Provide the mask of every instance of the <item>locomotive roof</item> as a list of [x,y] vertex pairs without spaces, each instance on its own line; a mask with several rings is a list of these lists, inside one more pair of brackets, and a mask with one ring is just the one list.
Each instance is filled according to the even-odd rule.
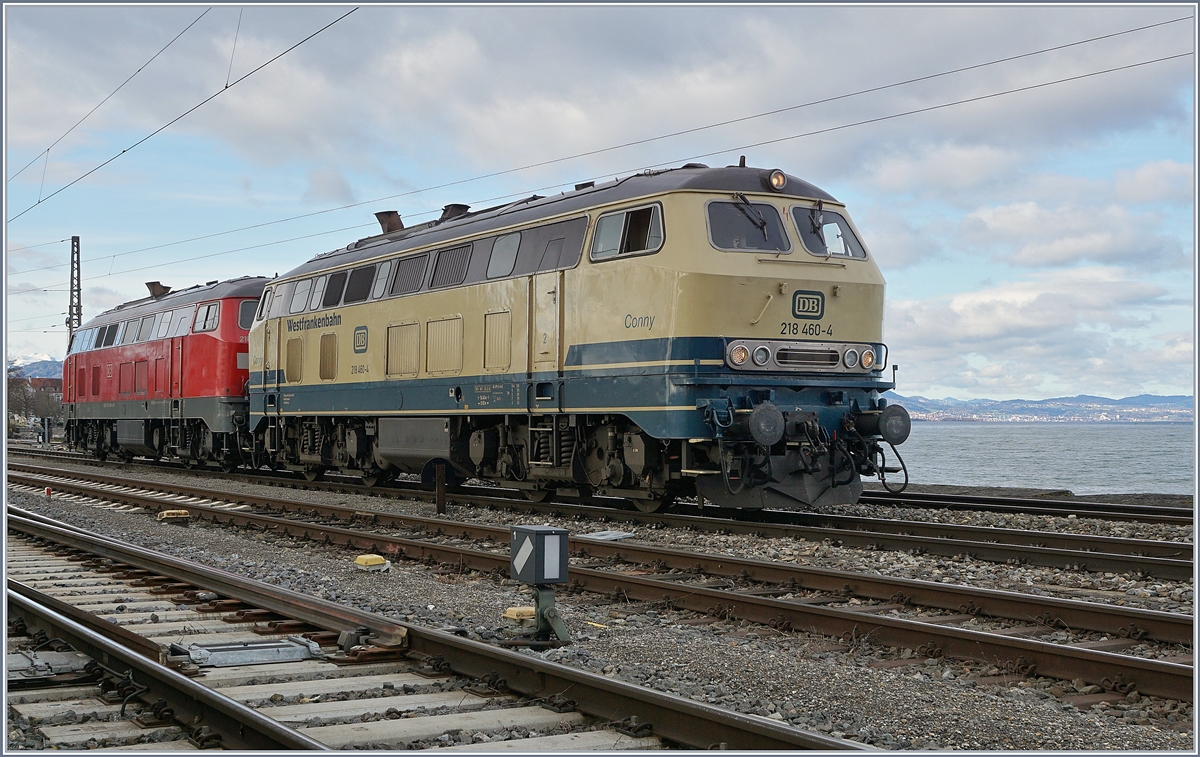
[[[365,238],[340,249],[318,255],[279,278],[283,279],[349,264],[387,254],[449,241],[463,237],[633,198],[675,191],[749,192],[756,193],[768,192],[766,182],[773,169],[742,167],[711,168],[700,164],[690,163],[680,168],[645,172],[549,197],[537,196],[463,215],[444,222],[433,221],[396,231]],[[788,174],[785,191],[771,193],[784,196],[838,202],[835,198],[812,184]]]
[[172,292],[156,297],[148,297],[121,304],[96,316],[82,325],[79,330],[122,321],[180,307],[189,304],[206,300],[238,297],[259,298],[269,279],[265,277],[242,277],[240,278],[194,286],[187,289]]

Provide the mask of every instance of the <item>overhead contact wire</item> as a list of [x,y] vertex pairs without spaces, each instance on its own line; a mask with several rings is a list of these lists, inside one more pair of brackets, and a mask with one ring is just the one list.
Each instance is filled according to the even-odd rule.
[[[1187,52],[1141,62],[998,92],[854,122],[714,151],[626,170],[606,173],[604,177],[615,174],[628,173],[673,165],[678,163],[801,138],[833,132],[855,127],[938,110],[1089,78],[1191,56],[1194,52]],[[223,252],[112,273],[86,279],[91,280],[128,272],[169,266],[224,254],[296,240],[289,239]],[[48,291],[44,287],[10,292],[10,296],[35,292]],[[340,229],[296,238],[302,239],[346,229]],[[551,189],[570,184],[557,184],[540,189]],[[361,228],[371,223],[346,228]],[[61,283],[50,286],[62,286],[66,284]]]
[[156,53],[90,111],[27,164],[5,181],[12,181],[35,162],[44,154],[48,155],[50,150],[101,107],[105,103],[110,99],[185,33],[208,13],[211,7],[203,12]]
[[[237,228],[134,250],[118,254],[123,256],[201,240],[301,219],[472,182],[545,166],[674,137],[840,100],[976,69],[1116,37],[1192,19],[1187,16],[1033,51],[914,78],[765,112],[624,143],[518,167],[373,199]],[[17,273],[26,273],[63,267],[65,263],[59,265],[27,270]]]
[[128,147],[57,190],[9,219],[8,222],[12,222],[46,201],[50,199],[109,164],[128,152],[134,149],[238,84],[339,22],[357,10],[356,7],[290,47],[194,106]]

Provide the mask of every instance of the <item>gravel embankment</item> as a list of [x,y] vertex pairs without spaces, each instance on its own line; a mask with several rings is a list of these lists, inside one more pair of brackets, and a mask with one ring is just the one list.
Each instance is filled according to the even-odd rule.
[[[972,680],[1000,672],[981,664],[927,660],[918,667],[887,669],[866,667],[874,659],[914,654],[858,644],[837,652],[829,639],[737,622],[691,625],[697,615],[650,604],[609,604],[591,595],[559,596],[560,611],[576,642],[572,646],[533,655],[744,712],[750,712],[889,749],[1068,750],[1192,750],[1193,733],[1176,725],[1192,719],[1192,705],[1131,696],[1124,702],[1079,711],[1059,699],[1077,692],[1072,683],[1038,678],[1011,689]],[[393,566],[389,573],[365,573],[352,567],[353,552],[197,522],[185,528],[159,524],[145,516],[89,507],[8,490],[12,504],[118,538],[292,589],[432,627],[463,626],[476,638],[494,638],[507,606],[529,604],[528,595],[514,582],[405,562]],[[554,523],[577,533],[613,528],[635,532],[637,540],[763,558],[1079,598],[1191,613],[1194,597],[1191,583],[1148,581],[1131,576],[1090,574],[842,548],[790,539],[763,539],[524,515],[451,506],[449,517],[503,523]],[[289,490],[219,481],[215,488],[271,491],[275,495],[432,515],[432,504]],[[137,470],[131,476],[196,482],[196,477]],[[1180,538],[1153,525],[1143,538]],[[1017,516],[1016,528],[1033,527],[1037,516]],[[949,512],[953,519],[993,517]]]

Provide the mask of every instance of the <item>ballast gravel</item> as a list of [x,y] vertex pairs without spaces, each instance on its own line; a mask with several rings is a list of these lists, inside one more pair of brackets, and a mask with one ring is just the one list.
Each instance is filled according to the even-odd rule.
[[[931,659],[914,666],[888,669],[867,667],[886,650],[794,632],[782,632],[742,621],[696,624],[697,614],[645,603],[616,605],[587,594],[559,597],[560,611],[575,641],[568,647],[529,654],[677,695],[887,749],[1057,750],[1194,750],[1193,705],[1130,695],[1125,701],[1078,710],[1059,697],[1089,692],[1085,683],[1033,678],[1012,688],[974,680],[1001,672],[986,665]],[[462,627],[476,639],[495,639],[506,607],[531,604],[527,591],[510,580],[409,562],[395,563],[387,573],[365,573],[352,566],[355,553],[339,548],[197,522],[187,527],[158,523],[144,513],[120,512],[8,489],[10,503],[94,531],[287,588],[433,628]],[[1060,570],[849,549],[791,539],[770,539],[599,523],[451,506],[450,519],[561,525],[576,533],[615,527],[635,532],[634,540],[770,559],[801,559],[807,564],[1104,601],[1192,614],[1192,583],[1145,581],[1133,576],[1082,574]],[[216,488],[431,515],[432,505],[420,503],[219,481]],[[137,470],[133,476],[195,485],[196,477]],[[1052,528],[1037,516],[1017,516],[1022,522],[1008,527]],[[976,518],[982,514],[920,510]],[[889,650],[903,657],[913,657],[913,650]],[[1181,538],[1175,533],[1142,538]]]

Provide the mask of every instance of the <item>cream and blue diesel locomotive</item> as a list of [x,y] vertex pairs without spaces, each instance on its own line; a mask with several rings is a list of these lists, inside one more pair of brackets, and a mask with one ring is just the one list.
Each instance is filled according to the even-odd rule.
[[885,282],[841,204],[824,191],[783,171],[691,164],[472,212],[464,205],[448,205],[438,220],[407,228],[395,212],[378,213],[383,232],[315,258],[271,282],[263,294],[250,336],[251,464],[291,469],[313,478],[338,469],[373,483],[399,473],[419,473],[429,483],[440,464],[452,481],[477,477],[522,490],[532,499],[559,495],[623,497],[649,512],[676,498],[700,496],[705,504],[736,508],[793,507],[857,502],[862,476],[886,476],[884,446],[903,443],[910,427],[907,411],[880,396],[894,384],[886,375],[887,349],[881,340]]

